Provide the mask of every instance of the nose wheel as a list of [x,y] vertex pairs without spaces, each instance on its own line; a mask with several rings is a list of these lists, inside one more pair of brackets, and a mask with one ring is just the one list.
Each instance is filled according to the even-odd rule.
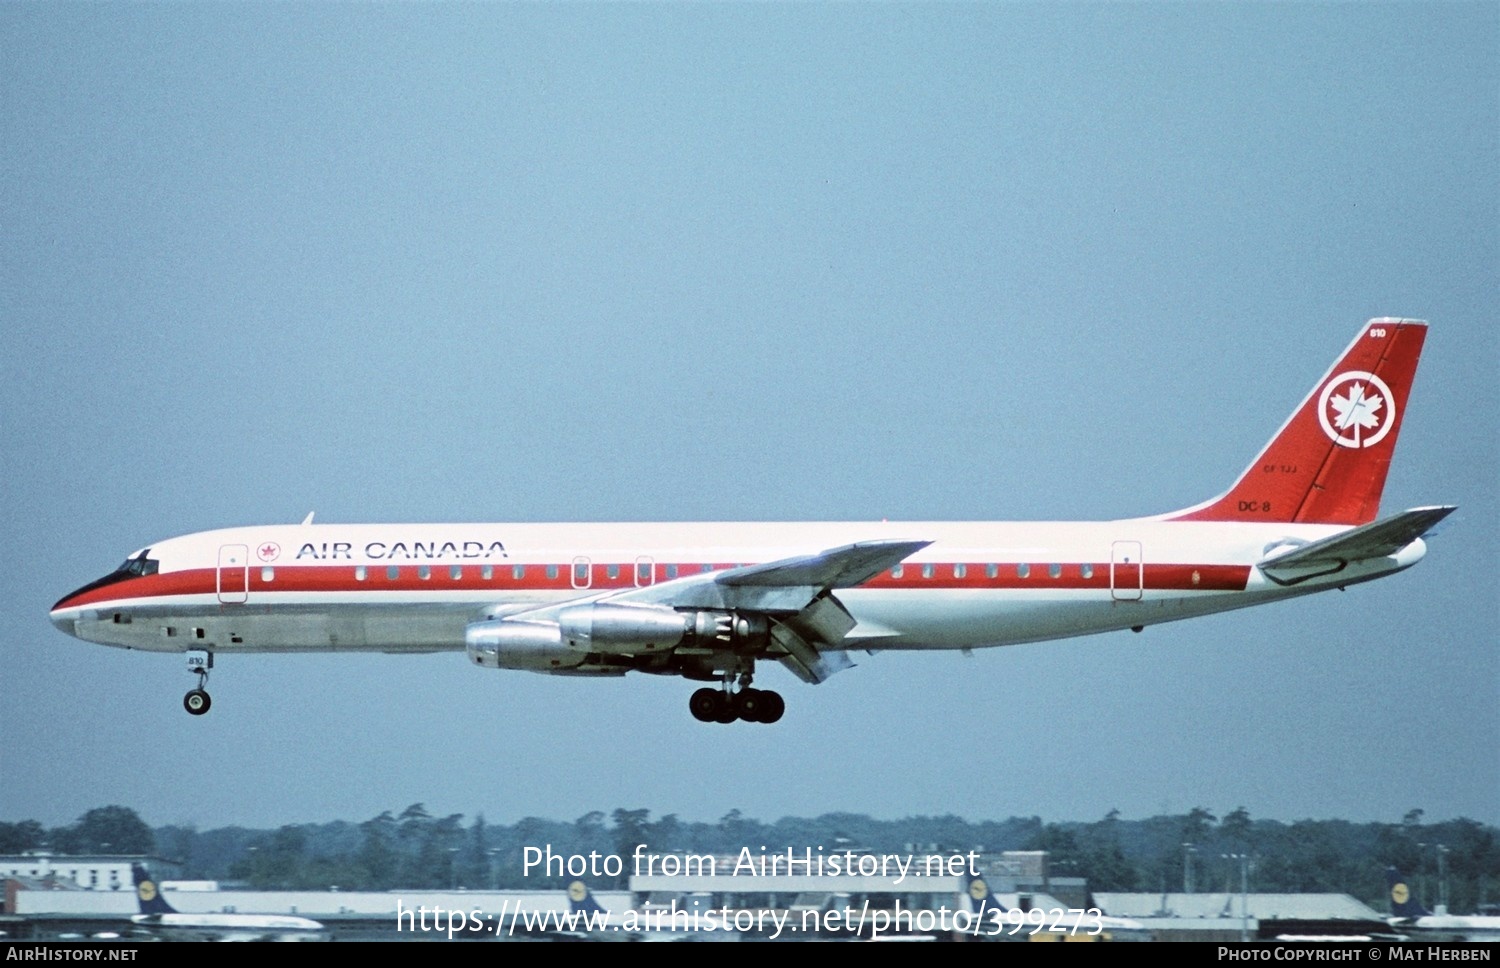
[[189,671],[198,675],[198,686],[186,693],[183,700],[184,709],[190,714],[200,716],[208,712],[211,706],[211,698],[205,687],[208,680],[209,672],[212,667],[212,653],[195,649],[187,654]]
[[192,715],[202,715],[209,711],[211,704],[211,698],[208,692],[198,687],[186,693],[183,701],[185,710]]

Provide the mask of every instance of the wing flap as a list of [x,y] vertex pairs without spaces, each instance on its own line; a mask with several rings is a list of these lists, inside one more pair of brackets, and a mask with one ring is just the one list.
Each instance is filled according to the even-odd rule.
[[853,663],[846,651],[833,648],[818,649],[788,625],[778,622],[773,625],[771,632],[772,640],[784,653],[780,658],[781,663],[795,675],[808,684],[820,684],[837,672],[852,667]]

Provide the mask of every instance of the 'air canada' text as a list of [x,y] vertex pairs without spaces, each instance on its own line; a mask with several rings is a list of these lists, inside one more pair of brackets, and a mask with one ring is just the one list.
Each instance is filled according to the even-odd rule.
[[[398,541],[390,543],[376,541],[365,544],[363,550],[364,558],[379,560],[473,560],[509,557],[504,545],[501,541],[443,541]],[[320,543],[304,543],[297,552],[296,559],[329,560],[354,559],[353,544],[349,542],[324,542]]]

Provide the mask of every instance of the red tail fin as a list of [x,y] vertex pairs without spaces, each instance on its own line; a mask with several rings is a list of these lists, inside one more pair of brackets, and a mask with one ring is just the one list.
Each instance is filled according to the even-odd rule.
[[1218,521],[1263,521],[1359,525],[1375,519],[1426,332],[1426,322],[1385,318],[1371,320],[1257,458],[1227,493],[1206,503],[1164,517],[1169,520]]

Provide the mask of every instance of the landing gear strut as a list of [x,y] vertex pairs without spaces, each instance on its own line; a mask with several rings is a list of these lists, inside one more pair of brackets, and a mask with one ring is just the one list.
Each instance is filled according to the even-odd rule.
[[739,676],[739,691],[731,691],[734,674],[726,674],[721,688],[704,687],[695,691],[689,699],[689,708],[694,718],[702,722],[730,723],[737,720],[770,724],[778,721],[785,712],[785,703],[781,695],[774,691],[750,688],[751,674],[747,671]]
[[201,650],[194,650],[187,653],[189,671],[198,675],[198,686],[185,694],[183,701],[184,707],[189,714],[200,716],[208,712],[211,706],[211,697],[205,688],[213,661],[212,653]]

